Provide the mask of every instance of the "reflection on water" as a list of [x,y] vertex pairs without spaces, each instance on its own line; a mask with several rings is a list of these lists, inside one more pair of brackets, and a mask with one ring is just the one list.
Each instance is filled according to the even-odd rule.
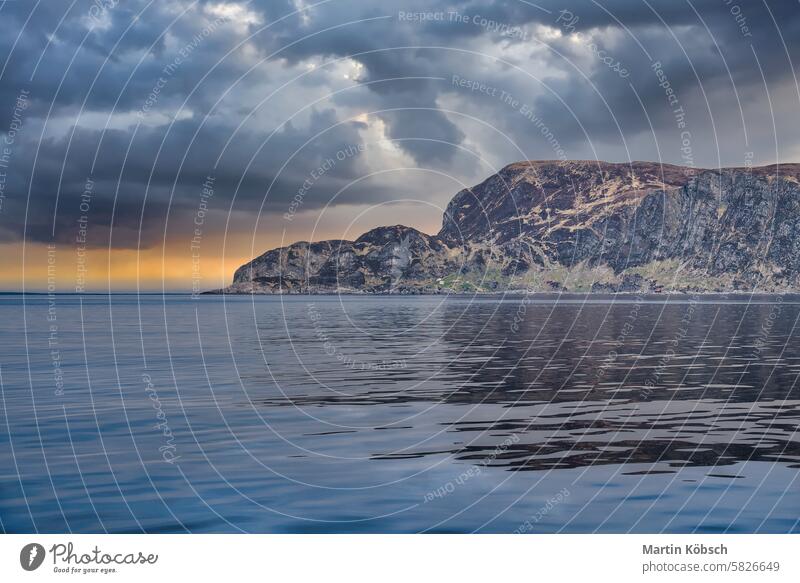
[[797,532],[800,513],[798,421],[800,355],[795,338],[800,307],[794,297],[544,297],[509,298],[377,297],[203,298],[197,302],[182,296],[57,297],[55,305],[38,296],[0,296],[0,371],[3,397],[0,424],[0,525],[5,531],[72,531],[451,532],[720,532]]

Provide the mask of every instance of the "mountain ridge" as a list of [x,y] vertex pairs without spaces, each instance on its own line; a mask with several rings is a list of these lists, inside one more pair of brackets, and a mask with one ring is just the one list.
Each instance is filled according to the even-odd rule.
[[480,183],[455,194],[446,208],[440,231],[434,236],[403,225],[373,228],[354,240],[302,242],[270,250],[237,269],[231,286],[211,293],[492,293],[518,291],[623,292],[719,292],[748,291],[781,292],[800,291],[800,164],[707,169],[638,161],[628,163],[541,160],[511,163]]

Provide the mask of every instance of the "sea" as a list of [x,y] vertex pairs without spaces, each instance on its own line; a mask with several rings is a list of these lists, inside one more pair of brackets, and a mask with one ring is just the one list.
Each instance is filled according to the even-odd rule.
[[800,387],[800,297],[747,295],[715,296],[668,295],[364,296],[19,295],[0,295],[0,530],[7,533],[129,533],[216,532],[303,533],[800,533]]

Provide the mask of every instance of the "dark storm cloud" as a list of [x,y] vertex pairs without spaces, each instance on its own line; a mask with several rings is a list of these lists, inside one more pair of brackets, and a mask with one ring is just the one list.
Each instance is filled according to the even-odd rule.
[[[733,159],[717,159],[711,154],[720,144],[730,145],[729,135],[735,133],[739,144],[746,132],[755,139],[768,117],[762,71],[769,89],[794,81],[793,71],[799,55],[800,9],[795,1],[764,3],[709,0],[704,2],[584,1],[569,2],[457,2],[434,6],[429,3],[390,2],[368,7],[363,3],[329,3],[314,9],[315,19],[301,31],[313,35],[308,41],[289,45],[299,32],[289,26],[271,39],[273,47],[291,45],[279,54],[290,61],[318,54],[337,56],[354,55],[366,67],[365,80],[413,76],[444,77],[481,69],[479,61],[493,62],[496,70],[478,77],[529,101],[561,143],[588,155],[587,142],[599,149],[614,143],[614,155],[625,156],[624,145],[653,127],[657,135],[646,155],[655,158],[660,148],[670,162],[682,161],[674,144],[682,133],[652,65],[659,62],[695,133],[707,140],[697,162],[704,164],[741,163],[740,154]],[[484,58],[447,49],[486,50],[486,46],[533,47],[537,41],[499,33],[485,22],[518,26],[546,25],[564,33],[561,38],[543,40],[553,48],[546,61],[566,76],[543,75],[537,82],[491,59],[503,51],[491,52]],[[415,125],[404,114],[400,120],[387,117],[390,136],[401,138],[424,127],[434,140],[451,141],[463,136],[444,116],[424,113]],[[520,123],[519,114],[500,103],[481,103],[485,117],[503,125],[526,151],[547,155],[528,124]],[[422,81],[414,99],[402,100],[402,92],[383,91],[385,104],[431,107],[448,85]],[[428,141],[423,152],[415,152],[416,143],[407,143],[418,162],[449,160],[453,148]],[[392,18],[365,21],[356,36],[346,27],[326,32],[333,24],[388,15]],[[741,148],[765,153],[772,137],[741,144]],[[399,13],[437,13],[444,16],[411,21],[398,19]],[[793,130],[778,138],[783,151],[794,146]],[[624,78],[601,62],[603,57],[626,69]],[[761,110],[743,118],[741,110],[750,106]],[[582,42],[574,42],[569,33],[581,34]],[[485,38],[483,48],[469,43]],[[390,86],[380,84],[372,89],[379,92]],[[514,63],[526,68],[526,63],[517,59]],[[442,47],[438,51],[419,47]]]
[[[608,68],[597,64],[589,76],[594,88],[584,81],[572,79],[556,84],[558,96],[571,106],[584,126],[597,139],[618,135],[614,127],[619,122],[626,137],[649,129],[649,123],[654,121],[657,131],[675,131],[676,123],[663,86],[664,79],[655,74],[660,68],[697,134],[713,132],[712,121],[716,122],[720,140],[725,140],[733,128],[741,131],[742,121],[739,107],[756,104],[765,112],[768,107],[762,72],[770,89],[785,83],[794,83],[793,64],[800,59],[797,40],[800,29],[800,11],[795,1],[764,4],[719,1],[693,4],[697,13],[687,4],[679,2],[642,4],[627,2],[608,2],[603,4],[611,15],[592,4],[569,10],[576,18],[575,29],[586,34],[599,28],[619,28],[615,18],[629,29],[620,31],[615,43],[596,43],[612,59],[623,63],[629,72],[630,87]],[[550,97],[541,97],[536,103],[543,116],[553,120],[553,128],[565,138],[585,139],[583,135],[567,117],[563,104]],[[552,44],[567,56],[587,48],[562,39]],[[752,126],[758,126],[762,120],[751,120]],[[785,48],[778,30],[787,42]],[[650,117],[649,122],[640,102]],[[773,18],[781,23],[777,28]]]
[[[705,165],[742,164],[742,151],[754,151],[757,161],[799,153],[794,63],[800,61],[800,9],[795,1],[761,3],[732,0],[563,2],[481,1],[448,2],[335,0],[316,4],[289,1],[209,2],[140,0],[120,2],[6,2],[0,9],[0,135],[10,127],[20,90],[29,91],[30,103],[12,151],[0,224],[0,240],[70,240],[74,235],[79,200],[89,176],[97,185],[91,213],[93,245],[109,245],[109,227],[114,226],[113,246],[138,246],[151,245],[163,238],[166,218],[171,228],[190,223],[203,182],[212,171],[216,179],[216,207],[226,211],[237,187],[234,211],[282,213],[312,171],[338,150],[364,141],[366,124],[344,120],[360,110],[383,122],[387,137],[419,167],[448,171],[471,181],[487,172],[458,148],[473,147],[504,164],[522,158],[556,158],[554,140],[570,157],[645,158]],[[336,163],[303,199],[303,210],[325,205],[335,192],[371,169],[359,155]],[[393,182],[355,184],[336,199],[339,205],[426,194],[408,192],[400,179]],[[455,73],[507,92],[534,113],[536,122],[494,95],[473,94],[450,82]],[[663,80],[685,111],[693,147],[691,162],[682,158],[680,127]],[[341,69],[354,61],[362,66],[345,91],[323,100],[288,123],[286,117],[341,86]],[[307,62],[337,61],[305,76]],[[440,105],[456,100],[464,116],[442,111]],[[436,18],[400,18],[399,13],[442,13]],[[289,86],[261,105],[260,101],[287,81]]]
[[[27,225],[27,235],[35,240],[68,242],[74,239],[76,220],[81,216],[80,203],[88,180],[94,181],[90,217],[92,225],[111,225],[114,199],[117,205],[113,221],[116,231],[110,241],[105,229],[90,229],[92,246],[136,247],[140,242],[137,231],[141,220],[145,232],[142,240],[148,244],[155,240],[150,235],[163,235],[163,225],[168,216],[174,228],[189,227],[198,205],[204,182],[212,176],[215,187],[214,209],[227,212],[235,195],[235,210],[255,212],[262,208],[267,212],[283,212],[300,186],[329,159],[336,160],[313,192],[321,200],[329,200],[336,192],[361,174],[359,156],[349,154],[360,141],[357,122],[337,124],[331,110],[312,113],[310,128],[296,129],[290,123],[271,137],[245,132],[229,142],[231,127],[195,119],[176,121],[170,129],[139,126],[138,130],[76,130],[72,138],[46,139],[41,143],[36,170],[17,164],[9,177],[7,191],[16,193],[6,205],[5,239],[21,236],[23,225]],[[341,204],[382,197],[381,191],[357,184],[340,195]],[[17,153],[22,160],[32,160],[34,144],[29,143]],[[24,194],[29,186],[33,194],[26,221]]]

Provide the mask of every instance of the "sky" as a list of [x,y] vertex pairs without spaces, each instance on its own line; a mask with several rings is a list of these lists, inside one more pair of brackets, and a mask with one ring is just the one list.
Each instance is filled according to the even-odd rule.
[[350,239],[375,226],[402,224],[435,234],[450,197],[513,162],[538,159],[647,160],[709,168],[800,162],[800,92],[795,65],[800,62],[800,3],[795,0],[596,0],[525,1],[293,0],[279,1],[105,0],[0,0],[0,291],[183,291],[213,289],[229,284],[236,267],[268,249],[301,240]]

